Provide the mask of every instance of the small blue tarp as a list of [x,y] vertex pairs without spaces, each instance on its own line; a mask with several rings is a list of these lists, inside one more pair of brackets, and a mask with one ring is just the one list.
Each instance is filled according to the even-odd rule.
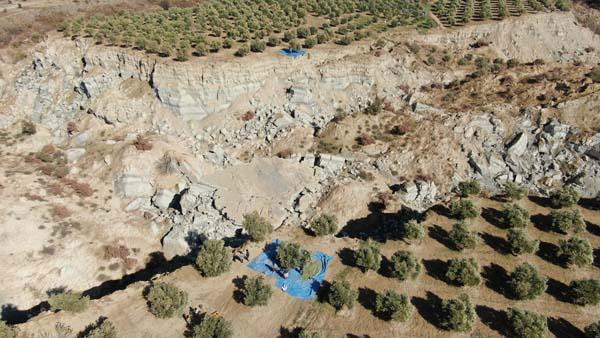
[[332,259],[332,257],[324,253],[316,251],[312,256],[312,258],[321,262],[321,271],[312,278],[307,280],[303,279],[300,272],[295,269],[288,272],[288,277],[284,278],[280,268],[277,267],[276,258],[277,249],[281,241],[275,240],[266,246],[265,252],[261,253],[258,257],[248,264],[248,267],[256,271],[276,279],[276,286],[281,289],[284,285],[287,287],[286,292],[290,295],[297,298],[305,300],[312,300],[316,299],[319,290],[325,277],[327,269]]
[[287,48],[280,50],[280,54],[284,55],[289,57],[296,58],[304,56],[306,52],[302,50],[298,50]]

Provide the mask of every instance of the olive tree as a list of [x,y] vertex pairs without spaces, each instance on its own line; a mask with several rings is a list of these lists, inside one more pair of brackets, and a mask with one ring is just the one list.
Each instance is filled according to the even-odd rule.
[[508,230],[507,236],[508,248],[513,255],[530,254],[537,252],[540,242],[531,238],[526,233],[525,229],[517,228],[513,228]]
[[413,241],[422,240],[425,235],[425,231],[423,225],[416,220],[412,219],[403,224],[402,233],[401,235],[403,240],[408,241]]
[[509,181],[505,183],[503,187],[504,189],[504,194],[509,201],[514,201],[522,199],[527,193],[527,188],[518,184]]
[[358,297],[358,291],[352,288],[351,284],[345,280],[335,280],[332,284],[328,294],[328,303],[338,310],[341,310],[344,306],[351,310]]
[[564,260],[567,265],[575,265],[579,267],[590,265],[593,263],[593,250],[588,240],[586,239],[575,237],[573,237],[567,240],[560,240],[558,254],[560,258]]
[[271,286],[265,283],[265,280],[263,276],[258,276],[254,277],[247,277],[243,279],[242,291],[243,297],[243,303],[248,306],[266,305],[271,297],[273,292]]
[[600,304],[600,279],[583,279],[581,280],[575,280],[570,283],[570,288],[572,296],[573,302],[580,305],[596,305]]
[[231,266],[232,257],[230,252],[224,245],[224,241],[220,240],[207,240],[203,242],[195,262],[197,268],[202,275],[206,277],[214,277],[228,271]]
[[589,325],[584,328],[584,331],[586,338],[600,338],[600,321],[599,321]]
[[464,219],[477,217],[479,214],[479,210],[474,204],[471,200],[466,199],[463,199],[452,202],[450,206],[450,212],[451,216],[460,220]]
[[264,240],[273,231],[273,227],[266,218],[260,216],[257,211],[252,212],[252,213],[244,215],[243,226],[249,234],[251,240],[255,242],[259,242]]
[[457,188],[458,194],[462,197],[468,197],[472,195],[476,195],[480,193],[481,191],[481,187],[479,181],[475,180],[471,180],[467,181],[464,181],[459,183]]
[[550,215],[551,221],[551,226],[554,231],[562,233],[567,233],[570,231],[576,232],[574,233],[581,232],[584,228],[585,224],[583,220],[582,216],[578,209],[574,208],[570,209],[555,210],[551,211]]
[[467,249],[474,249],[478,241],[478,235],[474,232],[470,231],[464,221],[462,221],[453,225],[448,237],[453,249],[460,251]]
[[518,205],[514,203],[508,203],[510,204],[505,204],[502,213],[502,215],[505,225],[512,228],[521,228],[526,227],[529,223],[529,215],[528,211]]
[[333,234],[337,232],[338,226],[336,217],[332,215],[328,214],[322,214],[311,222],[310,228],[314,234],[314,235],[319,236],[323,236]]
[[514,337],[527,338],[541,338],[545,337],[547,330],[547,321],[546,317],[529,311],[512,308],[509,308],[507,315],[510,329],[514,336]]
[[359,248],[355,254],[355,263],[357,267],[361,268],[362,271],[365,272],[369,270],[378,270],[380,266],[381,262],[380,244],[372,240],[362,241]]
[[181,314],[188,300],[188,296],[186,292],[171,284],[165,283],[156,283],[149,287],[146,291],[144,295],[148,305],[150,312],[159,318],[170,318],[178,314]]
[[288,271],[292,269],[297,269],[301,270],[307,262],[309,262],[311,257],[309,252],[301,247],[299,244],[291,242],[282,242],[277,249],[277,263],[283,270]]
[[420,273],[422,269],[422,264],[411,252],[407,251],[400,250],[395,252],[392,256],[390,260],[391,272],[392,277],[396,278],[402,281],[409,279],[415,279]]
[[442,301],[440,315],[440,325],[447,330],[463,332],[471,331],[475,322],[476,316],[475,309],[467,294],[461,294],[457,299],[446,299]]
[[84,296],[80,293],[74,292],[64,292],[52,293],[49,298],[48,302],[52,311],[64,311],[69,312],[78,313],[82,312],[86,310],[90,299],[89,296]]
[[579,199],[579,194],[574,188],[569,186],[562,187],[564,188],[553,191],[550,196],[550,203],[552,207],[557,208],[573,207],[578,203]]
[[376,297],[376,303],[375,310],[379,316],[383,319],[403,322],[409,319],[413,311],[413,308],[408,297],[404,294],[399,294],[392,290],[387,290],[382,294],[378,294]]
[[479,272],[479,266],[477,262],[474,258],[454,258],[448,261],[448,268],[445,276],[448,281],[453,284],[461,286],[474,286],[479,285],[481,280]]
[[528,263],[523,263],[516,268],[510,275],[508,286],[514,298],[520,300],[529,300],[534,299],[544,293],[547,287],[547,277],[540,275],[536,268]]
[[233,337],[233,331],[231,323],[222,317],[205,314],[201,322],[193,327],[192,332],[192,338],[229,338]]
[[80,335],[83,338],[117,338],[117,331],[114,325],[106,317],[101,317],[94,323],[87,327],[85,331]]

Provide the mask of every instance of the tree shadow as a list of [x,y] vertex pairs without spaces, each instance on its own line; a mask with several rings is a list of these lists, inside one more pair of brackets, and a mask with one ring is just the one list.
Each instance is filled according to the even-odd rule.
[[487,232],[483,232],[479,234],[483,241],[495,251],[500,254],[505,255],[510,254],[510,252],[507,241],[502,237],[493,235]]
[[548,278],[547,284],[547,288],[546,292],[558,301],[567,303],[571,303],[572,300],[571,295],[571,290],[569,286],[557,280],[552,278]]
[[376,302],[377,292],[376,292],[372,289],[366,287],[362,287],[358,289],[359,294],[358,297],[358,301],[365,309],[369,310],[372,314],[376,314]]
[[552,220],[550,216],[551,215],[538,214],[530,216],[530,219],[534,226],[538,229],[545,232],[551,232],[552,230],[551,226]]
[[509,324],[506,312],[502,310],[497,310],[493,308],[487,306],[481,305],[476,305],[475,310],[482,323],[491,329],[497,332],[501,335],[506,337],[510,336]]
[[317,301],[321,303],[327,303],[328,301],[328,296],[330,292],[332,286],[331,282],[327,281],[328,280],[323,280],[320,288],[317,292]]
[[485,279],[485,285],[490,289],[502,295],[507,298],[510,298],[510,293],[506,286],[509,279],[509,274],[505,268],[495,263],[491,263],[490,265],[483,267],[482,277]]
[[505,225],[503,217],[501,211],[497,210],[498,209],[491,208],[487,207],[489,208],[483,208],[481,214],[482,218],[483,218],[489,223],[500,229],[506,229],[509,228]]
[[430,210],[434,211],[436,213],[441,216],[443,216],[447,218],[452,218],[449,208],[441,204],[436,204],[438,205],[434,205]]
[[559,248],[557,245],[544,241],[540,241],[538,250],[536,253],[537,256],[550,263],[559,266],[564,267],[564,265],[560,258],[558,254]]
[[443,228],[441,226],[437,225],[434,224],[428,228],[428,235],[435,240],[449,249],[454,250],[454,246],[450,243],[449,236],[448,232]]
[[30,308],[26,310],[20,310],[13,304],[3,304],[0,311],[0,318],[5,322],[10,325],[21,324],[45,311],[49,310],[50,306],[47,301],[43,301],[37,305]]
[[538,196],[531,195],[526,197],[528,198],[528,199],[539,206],[547,208],[551,208],[552,207],[551,205],[550,198]]
[[592,223],[588,221],[585,221],[586,226],[586,230],[590,233],[596,236],[600,236],[600,226]]
[[426,298],[419,297],[415,296],[411,298],[411,302],[418,312],[425,320],[439,329],[444,329],[441,323],[439,315],[441,309],[442,299],[433,293],[427,290]]
[[355,265],[355,252],[352,250],[348,248],[341,248],[337,253],[341,263],[348,266],[354,267]]
[[428,260],[424,259],[422,261],[424,267],[428,274],[434,278],[447,283],[446,275],[447,269],[447,263],[439,259],[432,259]]
[[385,256],[382,255],[380,266],[378,273],[384,277],[391,278],[392,276],[392,264],[390,260]]
[[598,205],[594,198],[580,198],[579,203],[580,206],[587,209],[592,210],[600,210],[600,205]]
[[232,279],[232,283],[233,283],[236,289],[233,292],[233,299],[239,304],[243,304],[244,298],[244,294],[243,292],[245,280],[249,277],[245,276],[241,276],[243,277],[236,276],[236,277]]
[[557,337],[585,337],[584,333],[578,328],[565,319],[561,317],[556,318],[554,317],[548,317],[547,322],[549,331],[553,333]]
[[77,338],[81,338],[88,337],[92,331],[98,327],[99,327],[109,318],[102,316],[101,315],[94,323],[87,325],[84,329],[84,330],[77,334]]
[[291,328],[286,328],[282,326],[281,326],[279,331],[279,335],[278,338],[297,338],[300,334],[301,333],[303,328],[299,327]]
[[600,268],[600,248],[597,248],[593,250],[594,258],[593,265],[594,265],[599,268]]

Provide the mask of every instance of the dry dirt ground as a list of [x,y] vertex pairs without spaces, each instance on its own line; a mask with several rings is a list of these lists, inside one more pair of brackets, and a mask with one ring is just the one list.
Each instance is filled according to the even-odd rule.
[[[530,211],[533,220],[529,228],[530,234],[541,241],[539,254],[515,257],[506,253],[504,241],[506,230],[496,221],[497,213],[502,207],[502,201],[482,197],[476,199],[476,204],[482,208],[482,215],[469,222],[471,228],[479,233],[483,239],[474,250],[462,253],[452,251],[446,246],[445,236],[455,221],[446,217],[443,211],[429,211],[425,223],[428,234],[422,242],[410,245],[400,241],[386,241],[383,246],[383,253],[386,258],[399,249],[409,249],[424,261],[424,273],[414,281],[400,282],[373,271],[363,273],[352,265],[352,250],[358,246],[358,240],[350,237],[334,237],[316,238],[306,235],[299,227],[289,226],[280,228],[270,237],[299,242],[310,250],[319,250],[335,257],[326,277],[330,282],[334,276],[343,275],[359,290],[359,303],[350,311],[338,314],[327,304],[297,300],[277,290],[267,306],[251,308],[237,302],[233,296],[236,289],[234,282],[236,278],[255,273],[241,263],[235,263],[230,272],[215,278],[202,278],[192,266],[186,266],[158,279],[171,282],[189,293],[191,306],[201,306],[204,311],[217,311],[234,324],[235,337],[273,337],[285,334],[295,327],[315,328],[330,337],[460,337],[469,335],[442,331],[436,327],[435,316],[440,299],[455,297],[463,292],[469,295],[476,306],[478,319],[471,336],[493,337],[505,335],[502,311],[512,306],[535,311],[548,317],[550,335],[558,337],[581,337],[583,327],[597,320],[600,310],[597,306],[581,307],[565,302],[564,291],[572,279],[600,277],[597,250],[595,266],[585,268],[564,268],[556,264],[552,256],[558,241],[565,236],[548,231],[548,220],[545,216],[552,210],[543,206],[546,201],[535,198],[525,199],[519,203]],[[185,321],[180,317],[164,320],[155,318],[148,312],[141,293],[147,283],[141,282],[97,301],[83,314],[45,313],[20,328],[25,332],[51,331],[56,321],[65,322],[77,331],[100,316],[106,316],[113,322],[124,337],[180,337],[185,331]],[[502,280],[521,262],[530,262],[549,278],[548,291],[537,299],[530,301],[516,301],[507,299],[501,290]],[[405,323],[389,323],[376,318],[372,312],[375,294],[390,288],[408,294],[416,310],[410,320]],[[440,277],[445,261],[454,257],[475,257],[481,266],[482,284],[477,287],[461,288],[447,285]],[[365,204],[363,210],[364,217],[349,221],[343,229],[350,234],[378,227],[384,218],[393,217],[393,210],[370,212]],[[580,207],[587,224],[587,230],[582,235],[597,249],[600,245],[600,212]],[[261,244],[250,245],[251,256],[255,257],[261,252]]]

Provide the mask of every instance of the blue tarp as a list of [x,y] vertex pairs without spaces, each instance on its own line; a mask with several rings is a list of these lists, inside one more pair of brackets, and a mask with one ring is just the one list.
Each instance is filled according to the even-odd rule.
[[321,252],[316,252],[312,255],[313,259],[317,260],[321,262],[321,271],[312,278],[307,280],[303,279],[299,271],[295,270],[290,271],[285,279],[276,263],[276,256],[277,248],[281,242],[277,239],[266,246],[265,251],[247,265],[252,269],[259,272],[276,279],[276,286],[281,289],[284,285],[287,286],[286,292],[291,296],[305,300],[315,300],[318,292],[325,277],[327,269],[333,257]]
[[280,49],[280,54],[294,58],[297,58],[305,55],[305,51],[301,50],[298,50],[286,48],[281,50]]

